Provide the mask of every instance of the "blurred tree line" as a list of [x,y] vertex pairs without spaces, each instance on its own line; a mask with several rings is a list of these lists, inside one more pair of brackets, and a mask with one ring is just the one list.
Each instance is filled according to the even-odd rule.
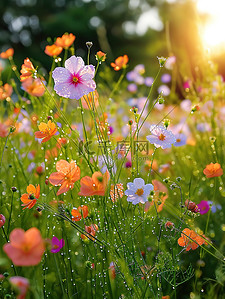
[[[185,47],[189,54],[192,62],[196,48],[192,46],[198,44],[194,42],[196,33],[192,16],[191,6],[188,1],[180,1],[182,4],[170,4],[163,0],[47,0],[0,0],[0,24],[0,48],[2,51],[11,46],[15,49],[15,56],[16,62],[21,63],[26,56],[31,57],[48,66],[50,62],[44,51],[45,46],[49,43],[54,42],[54,38],[60,36],[66,32],[73,33],[76,37],[75,46],[77,51],[77,55],[86,56],[85,45],[86,41],[91,41],[95,44],[92,49],[94,53],[99,50],[107,52],[108,59],[112,61],[118,56],[124,54],[128,54],[130,58],[130,65],[134,65],[138,63],[151,64],[151,60],[157,55],[162,55],[167,56],[171,50],[174,54],[182,57]],[[162,30],[154,30],[150,28],[144,34],[138,35],[135,31],[135,26],[143,13],[154,8],[158,9],[164,24]],[[170,25],[170,42],[173,46],[169,48],[165,29],[168,22]],[[189,8],[187,14],[187,5]]]
[[[75,43],[76,55],[82,56],[85,60],[87,54],[85,42],[93,41],[92,54],[100,50],[107,53],[108,64],[120,55],[128,54],[130,69],[139,63],[144,63],[146,68],[153,75],[158,67],[156,56],[163,56],[176,55],[179,72],[182,76],[195,77],[195,67],[201,64],[203,51],[198,34],[197,22],[199,18],[191,0],[177,0],[176,2],[167,0],[0,0],[0,51],[5,51],[9,46],[15,49],[15,63],[21,65],[24,58],[28,57],[49,68],[52,60],[44,53],[45,45],[53,43],[55,38],[62,35],[66,32],[73,33],[76,37]],[[90,62],[95,64],[95,58],[93,54]],[[157,28],[158,21],[163,24]],[[142,16],[146,18],[141,21]],[[157,13],[160,19],[157,20]]]

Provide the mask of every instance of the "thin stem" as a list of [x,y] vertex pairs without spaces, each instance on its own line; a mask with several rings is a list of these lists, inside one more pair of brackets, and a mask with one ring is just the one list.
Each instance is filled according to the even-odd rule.
[[123,68],[123,71],[120,77],[112,91],[109,96],[110,99],[118,88],[124,77],[125,76],[126,68]]
[[13,206],[13,200],[14,192],[12,193],[11,202],[11,207],[10,211],[8,224],[7,235],[9,234],[10,224],[12,212]]

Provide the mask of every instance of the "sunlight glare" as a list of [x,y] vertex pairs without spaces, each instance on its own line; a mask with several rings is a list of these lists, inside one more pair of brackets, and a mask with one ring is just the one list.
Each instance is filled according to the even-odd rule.
[[224,14],[225,8],[225,1],[217,0],[211,1],[213,0],[196,0],[196,6],[199,13],[203,14],[207,14],[208,18],[208,19],[205,24],[201,25],[200,33],[202,38],[203,46],[206,48],[208,48],[213,51],[217,51],[223,48],[225,48],[225,36],[223,30],[224,32],[225,24],[225,18]]

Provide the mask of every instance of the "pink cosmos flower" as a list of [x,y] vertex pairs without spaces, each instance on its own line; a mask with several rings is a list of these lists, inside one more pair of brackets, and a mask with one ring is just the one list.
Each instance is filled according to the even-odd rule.
[[0,229],[3,225],[4,227],[5,221],[6,220],[4,215],[2,214],[0,214]]
[[85,66],[82,58],[80,57],[72,56],[65,61],[65,68],[61,67],[58,67],[53,71],[52,76],[55,82],[54,90],[55,90],[57,94],[63,97],[71,99],[79,99],[83,96],[89,94],[87,93],[93,92],[96,88],[96,84],[93,79],[95,74],[95,69],[93,65],[89,65]]
[[30,284],[29,283],[28,279],[27,279],[23,277],[18,276],[14,276],[9,279],[11,284],[13,284],[11,285],[17,289],[19,293],[16,298],[19,299],[25,299],[26,295],[28,289]]
[[208,202],[208,201],[203,200],[196,206],[198,206],[200,214],[202,215],[207,213],[209,211],[210,207],[210,206]]
[[160,147],[163,149],[170,148],[172,144],[176,142],[176,138],[172,132],[168,130],[164,127],[163,126],[151,125],[150,128],[151,135],[149,135],[146,137],[148,141],[156,147],[156,148]]
[[60,251],[65,244],[64,240],[63,239],[59,240],[58,238],[54,236],[51,241],[52,248],[51,251],[52,253],[56,253]]

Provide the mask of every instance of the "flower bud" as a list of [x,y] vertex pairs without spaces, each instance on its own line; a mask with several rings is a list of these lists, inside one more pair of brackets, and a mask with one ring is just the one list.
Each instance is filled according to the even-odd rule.
[[193,202],[187,199],[185,202],[185,206],[188,207],[186,208],[192,212],[197,213],[198,211],[199,210],[197,205]]
[[160,67],[163,67],[167,59],[164,57],[159,57],[157,56],[159,63]]
[[88,42],[90,41],[86,42],[86,45],[89,50],[93,45],[93,42]]
[[174,227],[174,223],[170,221],[167,221],[165,224],[165,228],[171,230],[172,231]]
[[18,189],[14,186],[12,187],[11,188],[12,192],[16,192],[17,190]]
[[97,61],[100,62],[104,62],[106,59],[106,54],[104,52],[100,51],[98,51],[95,56]]

